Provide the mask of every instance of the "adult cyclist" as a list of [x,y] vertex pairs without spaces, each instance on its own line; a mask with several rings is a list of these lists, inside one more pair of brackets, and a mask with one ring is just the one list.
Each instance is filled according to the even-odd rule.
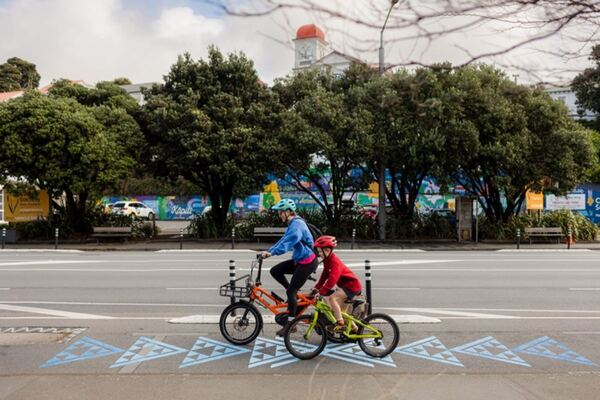
[[[297,310],[297,293],[312,273],[316,272],[318,265],[318,259],[313,250],[313,237],[305,221],[296,215],[296,203],[290,199],[283,199],[271,208],[277,211],[280,219],[289,224],[282,238],[266,251],[260,253],[263,258],[280,255],[292,251],[292,258],[278,264],[271,268],[270,272],[274,279],[282,285],[286,290],[288,306],[288,322],[275,334],[283,336],[291,318],[295,317]],[[287,279],[285,275],[292,275],[291,280]]]

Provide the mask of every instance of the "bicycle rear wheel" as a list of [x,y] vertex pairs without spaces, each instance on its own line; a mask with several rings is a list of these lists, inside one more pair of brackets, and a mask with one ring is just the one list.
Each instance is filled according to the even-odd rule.
[[[362,322],[369,325],[374,328],[382,334],[382,337],[377,339],[369,338],[359,339],[358,344],[363,352],[373,357],[382,358],[388,355],[395,350],[400,339],[400,334],[398,326],[395,322],[389,315],[376,313],[367,316]],[[367,334],[374,333],[374,331],[361,325],[359,327],[359,334]]]
[[302,315],[295,318],[291,323],[285,333],[284,338],[286,349],[294,356],[303,360],[308,360],[313,358],[320,354],[326,346],[327,340],[325,328],[319,320],[309,334],[309,332],[313,319],[313,315]]
[[230,305],[222,312],[219,323],[220,330],[225,339],[233,344],[240,345],[244,345],[254,341],[261,331],[263,323],[262,316],[255,306],[245,302],[240,301]]

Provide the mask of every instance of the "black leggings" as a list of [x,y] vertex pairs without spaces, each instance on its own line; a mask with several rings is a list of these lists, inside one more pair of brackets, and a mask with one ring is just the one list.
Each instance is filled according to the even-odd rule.
[[[283,286],[286,290],[288,305],[288,311],[290,316],[292,317],[296,316],[297,308],[297,301],[296,296],[298,291],[305,283],[310,275],[316,271],[318,266],[318,258],[316,257],[311,263],[305,264],[297,264],[292,260],[285,261],[278,264],[271,268],[270,272],[273,278]],[[284,275],[292,275],[291,281],[290,283]]]

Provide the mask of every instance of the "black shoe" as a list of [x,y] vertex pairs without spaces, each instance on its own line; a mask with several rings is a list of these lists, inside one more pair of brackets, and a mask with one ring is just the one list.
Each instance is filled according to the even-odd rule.
[[[288,321],[283,327],[276,332],[276,335],[280,337],[284,337],[286,330],[291,326],[292,322],[293,321]],[[296,332],[298,330],[294,327],[292,327],[291,330],[292,333]]]

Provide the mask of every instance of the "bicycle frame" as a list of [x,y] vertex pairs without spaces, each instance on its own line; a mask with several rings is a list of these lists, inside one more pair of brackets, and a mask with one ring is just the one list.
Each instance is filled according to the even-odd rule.
[[[351,315],[344,312],[342,312],[342,317],[346,323],[346,329],[341,332],[344,336],[351,340],[365,339],[369,338],[376,339],[382,338],[382,333],[378,330],[370,325],[365,323]],[[317,323],[319,314],[323,314],[327,320],[334,324],[338,323],[331,308],[327,304],[321,300],[317,300],[312,322],[304,336],[305,339],[308,340]],[[353,323],[360,326],[364,329],[373,333],[353,334],[351,331]]]
[[[252,264],[250,276],[248,283],[252,288],[249,298],[252,304],[255,300],[263,307],[276,315],[281,313],[287,311],[288,304],[279,300],[266,290],[262,288],[261,278],[262,268],[262,258],[257,258],[258,268],[257,278],[255,282],[252,281],[254,266]],[[310,305],[315,305],[316,300],[312,299],[301,293],[297,293],[298,300],[297,305],[298,315],[303,314]]]

